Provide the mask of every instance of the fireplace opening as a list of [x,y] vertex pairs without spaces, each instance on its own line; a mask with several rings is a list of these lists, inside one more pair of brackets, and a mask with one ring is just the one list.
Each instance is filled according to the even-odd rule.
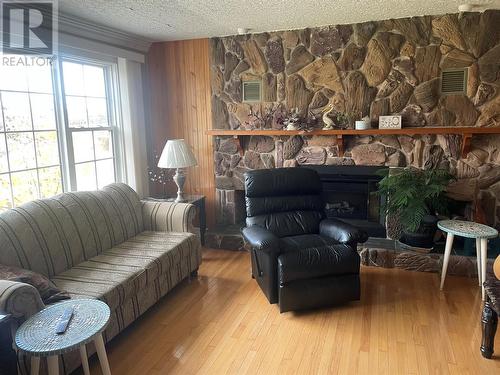
[[321,179],[323,190],[323,196],[325,203],[325,213],[328,218],[334,218],[339,219],[354,225],[366,231],[372,237],[386,238],[385,217],[381,209],[384,197],[380,197],[376,192],[378,183],[382,178],[377,172],[382,169],[386,169],[389,167],[355,166],[308,166],[306,167],[317,171]]
[[[355,166],[317,166],[309,165],[306,167],[317,171],[321,179],[323,191],[323,197],[325,204],[325,214],[327,218],[335,218],[347,222],[364,230],[372,237],[386,238],[385,216],[381,210],[383,198],[376,194],[378,182],[383,178],[376,172],[389,167]],[[245,206],[244,190],[233,189],[229,190],[221,189],[216,189],[217,210],[216,219],[217,227],[209,238],[215,238],[214,243],[210,242],[212,247],[220,248],[215,242],[224,242],[226,238],[237,238],[241,242],[240,230],[245,224],[246,211]]]

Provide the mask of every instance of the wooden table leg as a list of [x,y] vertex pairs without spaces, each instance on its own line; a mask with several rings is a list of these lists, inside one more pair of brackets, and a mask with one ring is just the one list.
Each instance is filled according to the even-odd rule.
[[478,281],[480,287],[481,285],[482,274],[481,269],[481,242],[480,238],[476,238],[476,259],[477,265]]
[[490,305],[489,299],[487,299],[484,306],[481,319],[482,327],[482,340],[480,350],[484,358],[490,359],[494,351],[494,340],[497,328],[498,320],[498,316],[497,314]]
[[448,233],[447,234],[446,241],[445,250],[442,269],[441,276],[440,290],[444,289],[443,288],[447,270],[449,260],[453,243],[454,238],[454,234]]
[[82,366],[84,374],[85,375],[90,375],[89,365],[88,361],[88,357],[85,344],[80,346],[80,354]]
[[485,294],[484,283],[486,280],[486,274],[487,254],[487,241],[489,241],[485,238],[482,238],[481,241],[481,282],[482,296],[483,302],[485,299]]
[[58,356],[56,355],[52,356],[47,357],[48,373],[50,375],[58,375],[59,373],[59,365]]
[[30,363],[31,361],[31,366],[30,374],[33,375],[38,375],[39,373],[40,361],[40,357],[31,357]]
[[111,373],[107,356],[103,338],[101,333],[99,334],[94,341],[101,367],[101,368],[103,375],[111,375]]

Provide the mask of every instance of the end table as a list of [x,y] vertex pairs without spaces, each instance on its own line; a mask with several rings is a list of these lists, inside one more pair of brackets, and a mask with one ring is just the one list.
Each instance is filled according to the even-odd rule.
[[[200,229],[200,240],[203,247],[205,244],[206,223],[205,196],[201,195],[183,195],[186,200],[184,203],[188,203],[192,204],[197,208],[198,212],[198,217]],[[147,197],[149,198],[143,198],[147,201],[162,202],[175,202],[175,198],[161,198]]]
[[[73,299],[52,305],[35,314],[21,325],[15,334],[15,344],[21,352],[31,357],[31,375],[38,374],[41,357],[46,357],[49,375],[59,375],[59,355],[79,348],[84,375],[90,374],[86,348],[86,344],[93,341],[95,345],[103,374],[107,375],[111,374],[102,335],[110,319],[110,310],[107,304],[101,301],[93,299]],[[65,333],[58,335],[55,329],[64,311],[69,307],[73,307],[73,316]]]
[[484,301],[486,296],[485,294],[484,283],[486,279],[487,251],[487,243],[488,239],[497,237],[499,232],[495,229],[483,224],[473,222],[457,220],[442,220],[437,223],[439,229],[447,233],[444,257],[441,275],[440,289],[443,289],[445,279],[449,260],[455,235],[468,238],[472,238],[476,240],[476,254],[478,278],[478,282],[482,289],[482,298]]

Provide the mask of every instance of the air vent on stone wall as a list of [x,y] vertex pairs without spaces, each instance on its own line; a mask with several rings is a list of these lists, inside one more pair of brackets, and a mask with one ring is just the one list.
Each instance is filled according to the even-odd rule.
[[243,83],[243,102],[260,102],[261,100],[261,82],[259,81],[246,81],[244,82]]
[[445,95],[448,94],[466,94],[466,90],[467,86],[466,84],[467,80],[467,68],[462,69],[451,69],[442,71],[441,80],[441,93]]

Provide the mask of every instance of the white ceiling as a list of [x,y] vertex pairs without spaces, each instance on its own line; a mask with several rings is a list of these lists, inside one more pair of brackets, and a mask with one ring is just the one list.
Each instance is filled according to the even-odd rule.
[[325,25],[350,23],[412,16],[451,13],[457,12],[458,5],[466,2],[474,4],[495,3],[499,0],[343,0],[171,0],[59,0],[59,7],[61,12],[99,24],[114,28],[155,41],[175,40],[230,35],[237,33],[237,28],[249,28],[251,32],[258,32],[300,28]]

